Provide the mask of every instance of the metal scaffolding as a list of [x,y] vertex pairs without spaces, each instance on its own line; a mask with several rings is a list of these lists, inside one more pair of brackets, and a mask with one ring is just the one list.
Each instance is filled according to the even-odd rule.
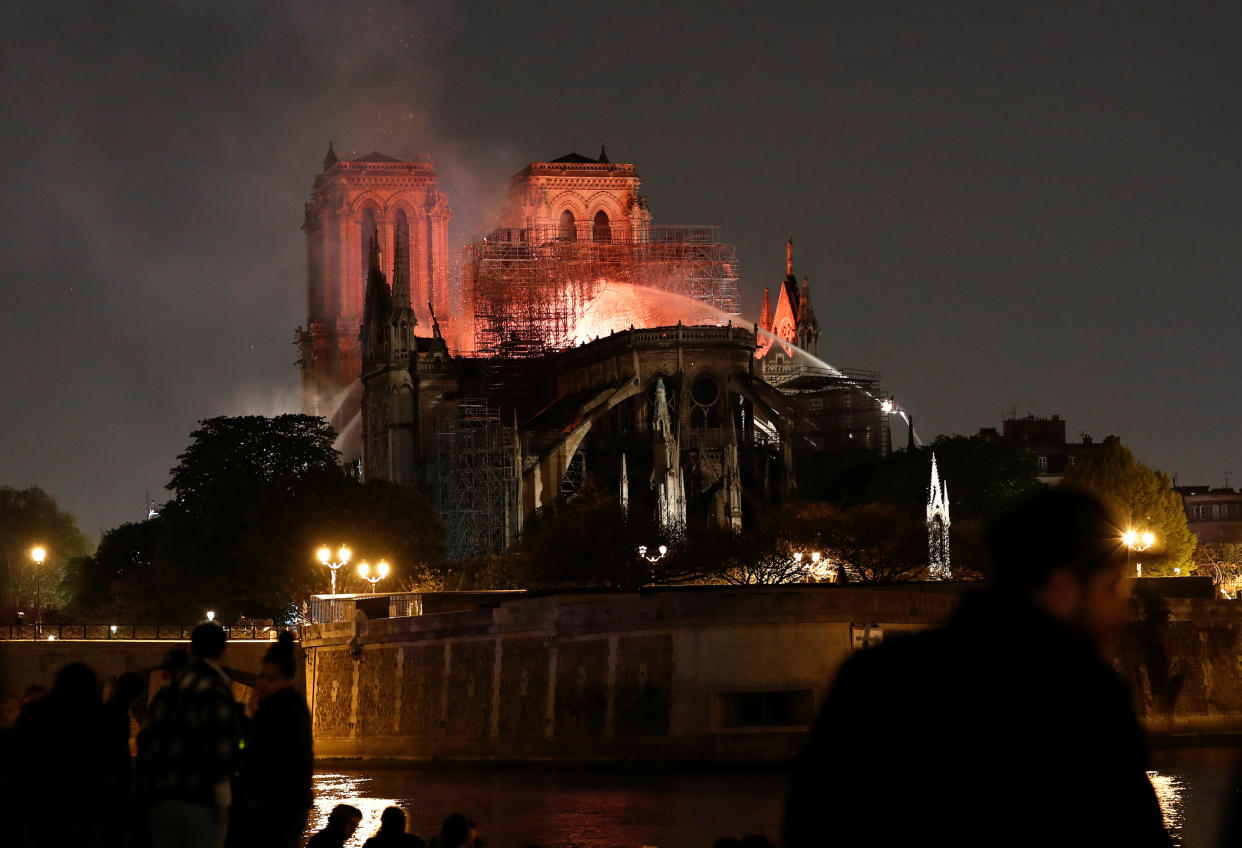
[[631,284],[690,297],[712,306],[731,316],[739,314],[738,267],[734,247],[720,242],[718,228],[710,226],[647,226],[636,239],[581,240],[556,228],[499,229],[465,249],[465,301],[474,318],[474,342],[477,355],[490,358],[526,358],[568,346],[572,341],[572,331],[587,305],[609,281]]
[[449,428],[437,433],[436,505],[445,524],[447,556],[451,559],[500,553],[504,550],[510,538],[510,517],[515,511],[516,473],[512,430],[502,423],[499,409],[481,399],[469,398],[460,400],[457,416]]

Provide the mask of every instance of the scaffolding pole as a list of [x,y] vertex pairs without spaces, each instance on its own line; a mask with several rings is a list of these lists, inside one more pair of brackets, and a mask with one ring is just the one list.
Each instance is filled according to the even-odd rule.
[[528,358],[569,346],[576,323],[590,303],[609,281],[635,285],[689,297],[707,304],[730,316],[739,315],[738,268],[734,247],[721,242],[716,226],[649,226],[635,239],[579,240],[576,233],[567,234],[555,228],[500,229],[466,248],[466,298],[474,318],[474,342],[477,355],[492,358]]
[[516,470],[514,466],[513,433],[502,423],[499,410],[482,399],[461,399],[457,416],[449,427],[437,433],[436,505],[445,524],[447,556],[453,559],[501,553],[509,541],[509,521],[516,495]]

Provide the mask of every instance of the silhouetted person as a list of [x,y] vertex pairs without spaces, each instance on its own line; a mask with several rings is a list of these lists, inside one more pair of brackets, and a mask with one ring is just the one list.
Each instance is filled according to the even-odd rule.
[[477,829],[474,822],[459,813],[453,813],[446,817],[442,823],[439,836],[439,842],[440,848],[474,848],[477,840]]
[[1128,611],[1120,584],[1125,560],[1119,531],[1102,505],[1091,496],[1063,489],[1043,490],[991,524],[987,538],[995,569],[992,589],[967,596],[948,624],[937,630],[893,640],[855,654],[841,667],[794,774],[786,814],[784,845],[901,846],[916,845],[1169,846],[1159,806],[1146,772],[1145,742],[1125,688],[1107,661]]
[[388,807],[382,812],[380,827],[376,834],[365,841],[363,848],[426,848],[423,840],[417,836],[406,832],[407,822],[405,811],[397,807]]
[[338,804],[333,809],[324,828],[315,834],[307,841],[306,848],[343,848],[345,842],[349,840],[357,829],[362,819],[361,811],[357,808],[346,804]]
[[[51,692],[25,705],[15,726],[16,756],[6,768],[20,768],[21,778],[16,784],[22,826],[18,844],[33,846],[100,846],[103,838],[103,826],[109,803],[118,788],[116,740],[109,733],[95,673],[85,663],[73,662],[58,670]],[[73,804],[73,815],[66,815],[65,804],[68,799]]]
[[238,792],[229,837],[229,844],[296,848],[300,843],[313,802],[312,784],[313,756],[311,718],[304,695],[296,688],[298,666],[292,632],[283,632],[265,654],[257,681],[258,706],[250,726],[237,785]]
[[137,812],[135,808],[134,779],[130,747],[132,712],[146,693],[146,682],[143,675],[126,671],[117,677],[110,696],[103,706],[106,731],[110,738],[108,748],[113,761],[112,768],[117,777],[107,808],[104,826],[104,844],[118,848],[126,844],[129,832],[135,827]]
[[228,640],[220,626],[209,623],[197,626],[191,636],[192,662],[152,701],[139,746],[139,785],[142,798],[148,804],[147,819],[154,848],[218,848],[223,845],[231,800],[231,781],[236,761],[239,738],[238,716],[229,681],[219,664]]

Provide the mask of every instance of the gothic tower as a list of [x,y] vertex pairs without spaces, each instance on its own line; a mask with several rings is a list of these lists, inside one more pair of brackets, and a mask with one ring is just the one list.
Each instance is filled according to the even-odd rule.
[[812,306],[808,278],[804,275],[800,285],[794,273],[793,252],[793,238],[786,243],[785,277],[780,286],[776,307],[772,308],[769,290],[765,288],[762,312],[758,326],[762,332],[756,348],[755,358],[760,361],[765,378],[770,382],[779,383],[796,374],[799,369],[794,363],[796,347],[817,358],[820,328]]
[[362,328],[359,337],[362,360],[363,393],[361,431],[363,472],[370,479],[383,479],[407,485],[415,485],[417,438],[417,387],[410,365],[417,355],[414,332],[417,321],[410,300],[409,272],[402,239],[395,243],[391,292],[380,269],[379,232],[372,239]]
[[646,242],[651,217],[645,196],[638,194],[641,183],[634,164],[611,162],[602,147],[599,160],[572,153],[548,162],[532,162],[512,178],[509,194],[509,208],[502,226],[526,230],[531,241],[541,241],[557,238],[569,241],[618,242]]
[[928,501],[926,508],[926,522],[929,544],[929,574],[934,579],[947,580],[952,578],[950,555],[950,524],[949,503],[947,495],[947,481],[941,481],[935,456],[933,453]]
[[377,152],[352,160],[340,159],[330,144],[321,173],[316,176],[302,227],[306,237],[307,294],[307,327],[297,332],[304,412],[328,417],[342,434],[357,416],[359,392],[351,390],[363,370],[358,330],[362,324],[372,237],[378,235],[379,254],[401,261],[403,277],[409,281],[411,305],[419,323],[430,331],[432,308],[442,322],[450,318],[448,235],[449,206],[428,156],[404,162]]

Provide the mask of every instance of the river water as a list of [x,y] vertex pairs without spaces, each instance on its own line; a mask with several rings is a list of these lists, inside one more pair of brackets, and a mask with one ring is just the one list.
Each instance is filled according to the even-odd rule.
[[[379,815],[387,805],[402,806],[410,817],[410,830],[425,838],[438,831],[440,821],[450,812],[461,812],[478,822],[481,839],[491,848],[516,848],[535,844],[550,848],[615,848],[619,846],[659,846],[663,848],[709,848],[718,836],[757,833],[778,841],[782,804],[789,775],[781,769],[759,769],[712,771],[495,767],[471,766],[323,768],[315,776],[316,804],[311,827],[321,828],[331,807],[344,801],[362,809],[365,818],[351,845],[358,846],[378,828]],[[1168,826],[1184,848],[1216,848],[1224,803],[1232,781],[1235,756],[1234,749],[1197,748],[1158,751],[1153,757],[1152,781],[1160,798]]]

